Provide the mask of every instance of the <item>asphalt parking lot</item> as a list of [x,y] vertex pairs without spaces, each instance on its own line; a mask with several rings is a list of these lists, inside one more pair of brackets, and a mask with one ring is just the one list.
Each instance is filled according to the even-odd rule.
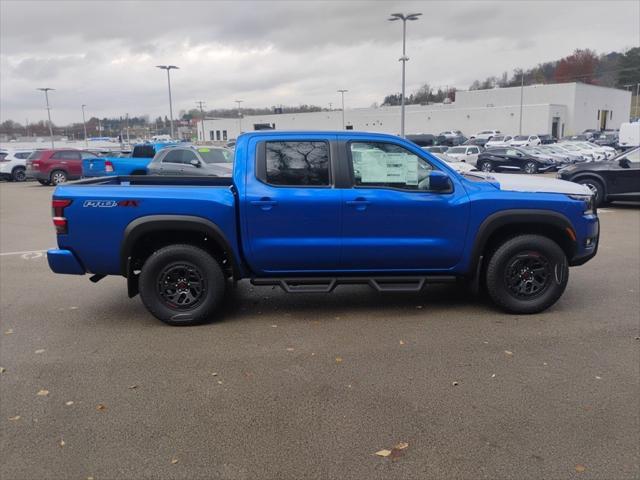
[[[110,277],[94,285],[85,277],[53,275],[41,251],[56,244],[50,217],[50,186],[2,183],[0,187],[0,415],[1,479],[122,479],[145,478],[296,479],[565,478],[631,479],[640,476],[640,205],[613,205],[601,210],[601,246],[595,260],[571,270],[569,285],[562,299],[547,312],[533,316],[509,316],[451,286],[432,286],[420,294],[378,294],[365,287],[341,287],[331,295],[289,294],[274,289],[242,283],[229,299],[221,320],[199,327],[171,328],[150,317],[138,298],[127,299],[124,279]],[[393,452],[385,458],[374,454],[384,448]]]

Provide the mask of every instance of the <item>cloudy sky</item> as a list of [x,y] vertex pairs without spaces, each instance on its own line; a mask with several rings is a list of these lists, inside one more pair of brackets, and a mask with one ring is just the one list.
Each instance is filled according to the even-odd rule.
[[166,74],[153,65],[174,64],[181,68],[172,72],[174,111],[193,108],[196,100],[204,100],[209,108],[232,108],[236,99],[243,99],[245,106],[297,105],[304,103],[326,106],[339,104],[338,88],[347,88],[347,108],[367,106],[400,89],[401,23],[386,21],[390,12],[423,12],[421,19],[408,24],[407,88],[409,92],[423,84],[467,88],[473,80],[568,55],[576,48],[590,48],[602,53],[640,45],[640,1],[456,1],[438,2],[330,1],[326,2],[212,1],[45,1],[39,2],[0,0],[0,120],[35,121],[46,117],[43,95],[36,87],[52,87],[51,99],[53,123],[62,124],[81,120],[80,104],[88,104],[87,113],[99,117],[144,114],[155,116],[168,114]]

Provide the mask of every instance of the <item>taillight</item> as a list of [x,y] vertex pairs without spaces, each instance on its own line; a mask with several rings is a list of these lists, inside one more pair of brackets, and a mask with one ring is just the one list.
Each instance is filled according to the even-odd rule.
[[69,206],[72,202],[72,200],[64,199],[52,199],[52,207],[53,223],[55,227],[57,234],[64,234],[68,233],[68,226],[66,217],[64,215],[64,209]]
[[107,160],[106,162],[105,160],[105,172],[106,172],[110,173],[114,171],[113,165],[112,162]]

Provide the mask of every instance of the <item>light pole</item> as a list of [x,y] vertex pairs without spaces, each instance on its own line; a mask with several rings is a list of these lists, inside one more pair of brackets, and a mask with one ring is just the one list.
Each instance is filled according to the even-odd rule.
[[85,148],[88,148],[87,132],[85,116],[85,109],[86,105],[84,104],[81,105],[82,111],[83,126],[84,132]]
[[636,86],[636,106],[635,111],[636,117],[640,117],[639,108],[640,88],[640,82],[638,82]]
[[243,133],[242,132],[242,117],[240,109],[241,107],[241,103],[243,103],[243,100],[235,100],[235,104],[236,102],[238,105],[238,109],[239,127],[239,134]]
[[405,137],[405,75],[406,63],[409,59],[406,55],[406,24],[407,20],[412,21],[418,20],[418,17],[422,15],[421,13],[415,13],[406,15],[401,13],[393,13],[388,20],[393,21],[402,20],[403,24],[403,48],[402,57],[398,60],[402,62],[402,85],[401,108],[401,136]]
[[56,89],[46,87],[44,88],[39,88],[36,90],[44,91],[45,94],[46,106],[48,116],[48,120],[50,135],[50,139],[52,148],[55,148],[54,143],[52,125],[50,111],[50,107],[48,99],[48,91],[54,90]]
[[344,99],[344,93],[349,91],[345,89],[340,89],[336,91],[340,93],[341,93],[342,109],[342,130],[346,129],[345,128],[345,114]]
[[205,102],[203,101],[196,101],[195,103],[198,105],[201,113],[202,129],[202,141],[205,141],[205,130],[204,121],[205,117],[203,107]]
[[156,67],[167,71],[168,90],[169,96],[170,118],[170,130],[171,138],[174,139],[174,129],[173,123],[172,104],[171,86],[170,79],[170,69],[179,69],[179,67],[172,65],[157,65]]
[[519,135],[522,135],[522,130],[523,108],[523,98],[524,76],[524,70],[521,70],[521,85],[520,100],[519,131]]

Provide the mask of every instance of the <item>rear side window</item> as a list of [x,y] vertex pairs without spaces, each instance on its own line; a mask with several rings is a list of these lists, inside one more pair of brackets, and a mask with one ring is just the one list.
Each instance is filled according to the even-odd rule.
[[329,162],[329,147],[326,142],[318,141],[304,141],[300,142],[265,142],[266,182],[271,185],[292,186],[326,186],[330,185]]
[[4,152],[0,152],[0,160],[4,160],[8,154]]
[[24,159],[28,158],[31,154],[31,152],[19,152],[14,155],[17,159]]
[[81,157],[79,152],[75,151],[61,151],[54,153],[54,155],[50,158],[54,159],[59,160],[79,160]]
[[155,154],[155,148],[151,145],[139,145],[134,147],[132,154],[132,158],[152,158]]
[[182,156],[182,150],[171,150],[166,154],[162,160],[162,163],[183,163]]
[[36,160],[40,159],[43,153],[43,151],[34,151],[29,155],[28,160]]

